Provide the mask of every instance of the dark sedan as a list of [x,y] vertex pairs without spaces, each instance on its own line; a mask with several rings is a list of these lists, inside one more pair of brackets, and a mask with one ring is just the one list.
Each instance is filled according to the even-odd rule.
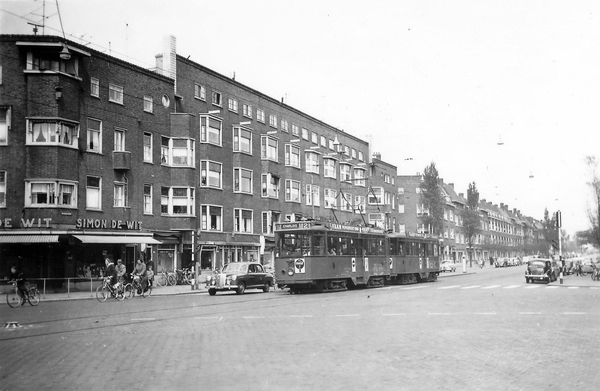
[[226,265],[220,272],[216,271],[211,275],[207,276],[206,281],[206,285],[209,295],[215,295],[217,291],[234,291],[241,296],[247,289],[261,289],[265,292],[269,292],[274,283],[272,275],[266,271],[260,263],[254,262],[233,262]]

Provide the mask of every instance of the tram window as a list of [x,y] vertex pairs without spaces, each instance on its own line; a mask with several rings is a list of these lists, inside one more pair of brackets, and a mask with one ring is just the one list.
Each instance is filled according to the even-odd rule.
[[313,244],[312,242],[313,254],[316,255],[323,255],[324,253],[325,240],[324,235],[320,234],[315,234],[312,236]]
[[398,255],[402,256],[405,255],[405,242],[402,240],[398,240]]
[[408,247],[410,250],[408,254],[409,255],[417,255],[416,244],[415,242],[411,242],[409,247]]
[[351,239],[348,237],[340,237],[339,240],[339,247],[338,245],[340,255],[349,255],[350,253],[350,248],[349,243]]
[[425,256],[425,243],[419,243],[419,256]]
[[368,255],[380,255],[384,253],[383,246],[383,240],[379,238],[368,238]]
[[434,256],[439,256],[439,247],[437,243],[436,242],[433,246],[434,254]]
[[355,238],[350,238],[349,244],[350,246],[350,253],[351,255],[360,256],[364,255],[363,252],[363,239]]
[[339,254],[338,247],[339,241],[339,237],[332,235],[328,235],[327,242],[327,251],[329,255],[337,255]]

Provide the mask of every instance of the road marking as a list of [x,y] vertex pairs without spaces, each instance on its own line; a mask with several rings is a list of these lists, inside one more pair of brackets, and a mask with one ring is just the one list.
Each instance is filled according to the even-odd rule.
[[492,289],[500,287],[500,285],[492,285],[490,286],[489,286],[481,288],[482,289]]
[[155,318],[132,318],[131,321],[150,321],[155,320]]
[[448,289],[458,288],[461,286],[455,285],[453,286],[449,286],[443,287],[437,288],[441,290]]
[[503,287],[503,289],[513,289],[521,286],[519,285],[511,285],[509,286]]
[[596,290],[600,289],[599,287],[591,287],[590,289]]
[[554,289],[559,288],[559,286],[547,286],[548,289]]
[[484,312],[480,313],[473,313],[476,315],[495,315],[498,313],[492,312]]
[[564,315],[585,315],[588,313],[584,312],[565,312]]
[[422,285],[419,286],[409,287],[400,288],[403,290],[407,290],[418,289],[426,288],[426,286]]
[[310,318],[314,316],[312,315],[291,315],[288,317],[295,318]]
[[360,315],[358,314],[337,314],[336,317],[357,317]]
[[194,320],[200,320],[217,319],[221,319],[218,317],[194,317]]
[[541,315],[541,312],[520,312],[517,314],[522,315]]
[[481,287],[481,285],[472,285],[474,286],[470,286],[459,288],[462,289],[472,289]]
[[262,319],[265,317],[261,316],[244,316],[241,318],[246,319]]
[[407,314],[405,313],[385,313],[381,315],[388,316],[404,316]]
[[568,289],[579,289],[579,287],[577,286],[572,286],[568,287]]
[[532,286],[527,286],[523,289],[535,289],[540,287],[542,285],[530,285]]
[[434,315],[432,316],[443,315],[453,315],[450,313],[428,313],[428,316]]

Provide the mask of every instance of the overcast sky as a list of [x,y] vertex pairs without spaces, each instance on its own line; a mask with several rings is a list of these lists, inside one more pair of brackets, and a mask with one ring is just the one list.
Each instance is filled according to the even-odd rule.
[[[148,68],[153,67],[155,55],[161,51],[163,36],[176,35],[178,53],[236,80],[356,136],[370,139],[374,152],[381,152],[383,160],[396,165],[400,175],[419,173],[431,162],[435,162],[441,177],[465,195],[469,182],[476,182],[481,197],[496,204],[503,203],[541,220],[545,209],[562,211],[563,227],[570,233],[589,228],[587,213],[593,198],[588,184],[592,175],[583,158],[588,155],[600,156],[600,2],[571,0],[513,1],[454,0],[330,1],[325,0],[267,1],[129,0],[125,1],[59,0],[60,14],[67,38]],[[45,15],[45,34],[62,35],[55,0],[0,0],[0,32],[32,34],[32,23],[42,24]]]

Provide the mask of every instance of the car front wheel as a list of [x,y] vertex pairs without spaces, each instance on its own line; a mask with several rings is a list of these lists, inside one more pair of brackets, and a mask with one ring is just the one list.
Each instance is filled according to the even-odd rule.
[[213,296],[216,295],[216,289],[212,288],[208,290],[209,295]]
[[237,294],[240,295],[244,294],[245,290],[246,287],[244,282],[240,282],[236,291]]
[[269,283],[265,283],[264,287],[263,288],[263,292],[267,293],[267,291],[268,293],[270,289],[270,285]]

